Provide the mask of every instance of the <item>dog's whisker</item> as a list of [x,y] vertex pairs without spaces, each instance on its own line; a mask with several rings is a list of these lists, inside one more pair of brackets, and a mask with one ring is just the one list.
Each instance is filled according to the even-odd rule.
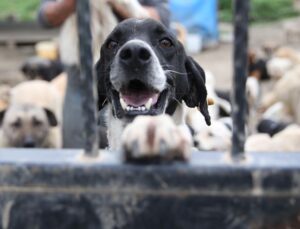
[[106,97],[102,104],[102,106],[107,102],[107,98]]
[[174,66],[173,65],[165,64],[160,66],[164,67],[162,68],[166,67],[170,67],[174,68]]
[[166,74],[169,78],[173,79],[177,77],[176,76],[171,74]]
[[171,71],[176,69],[174,66],[170,65],[163,65],[162,67],[164,71],[167,71],[171,70]]
[[176,96],[175,98],[173,95],[171,99],[175,101],[176,103],[180,105],[181,103],[177,98],[176,100]]
[[174,73],[180,75],[187,75],[187,73],[183,73],[172,70],[163,70],[167,73]]

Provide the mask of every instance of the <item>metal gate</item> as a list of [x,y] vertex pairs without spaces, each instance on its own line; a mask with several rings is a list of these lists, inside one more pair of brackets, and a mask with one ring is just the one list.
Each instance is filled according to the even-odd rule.
[[81,74],[84,79],[85,97],[84,101],[86,140],[85,151],[77,150],[34,150],[0,149],[0,215],[2,220],[0,228],[6,229],[19,228],[45,228],[49,229],[70,228],[74,229],[79,228],[181,228],[185,229],[226,228],[262,228],[267,229],[300,228],[300,154],[290,153],[244,153],[245,129],[245,83],[246,79],[249,0],[235,0],[235,22],[233,114],[233,146],[230,154],[222,152],[193,152],[191,161],[187,164],[157,165],[144,166],[121,164],[111,158],[109,152],[100,151],[105,160],[99,160],[97,147],[98,139],[95,127],[96,117],[95,86],[92,67],[91,42],[88,13],[89,9],[88,1],[77,1],[77,6],[81,60]]

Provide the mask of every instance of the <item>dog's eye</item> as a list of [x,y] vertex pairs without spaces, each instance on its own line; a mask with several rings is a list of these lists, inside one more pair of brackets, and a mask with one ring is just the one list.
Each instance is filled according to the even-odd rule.
[[17,119],[19,120],[14,121],[16,122],[11,123],[11,126],[14,128],[20,128],[22,124],[21,121],[22,120]]
[[160,40],[160,46],[164,48],[169,48],[173,46],[173,44],[171,40],[167,38],[163,38],[165,39]]
[[115,49],[118,45],[119,44],[115,41],[112,40],[108,42],[110,43],[107,44],[107,48],[110,49]]
[[33,119],[32,124],[33,122],[33,126],[38,127],[42,125],[42,122],[40,121],[41,120]]

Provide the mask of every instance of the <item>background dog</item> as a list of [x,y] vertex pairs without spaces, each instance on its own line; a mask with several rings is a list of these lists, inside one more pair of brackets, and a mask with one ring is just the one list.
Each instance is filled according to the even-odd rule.
[[290,125],[282,130],[271,137],[270,135],[266,134],[255,134],[249,137],[246,142],[245,147],[245,151],[248,152],[299,152],[300,146],[300,140],[299,142],[300,134],[300,129],[299,125]]
[[282,78],[276,82],[273,89],[264,95],[261,105],[263,109],[266,109],[278,102],[280,102],[284,105],[284,109],[293,117],[293,121],[300,124],[300,108],[299,110],[300,104],[299,100],[300,92],[300,67],[298,65],[292,69],[286,72]]
[[61,122],[61,106],[62,100],[61,96],[54,86],[47,82],[40,80],[31,81],[22,83],[12,88],[9,94],[9,102],[7,108],[1,111],[0,116],[0,121],[1,127],[0,132],[1,138],[0,145],[3,147],[32,147],[53,148],[57,148],[61,147],[61,130],[60,126]]
[[51,129],[52,127],[56,127],[58,124],[54,114],[49,110],[37,106],[26,104],[21,105],[13,105],[4,111],[0,112],[0,123],[1,127],[0,134],[0,142],[2,147],[20,147],[31,148],[35,147],[40,148],[57,148],[59,144],[58,134],[55,134]]
[[[135,19],[128,19],[118,25],[108,37],[101,49],[101,57],[96,66],[98,81],[99,109],[108,106],[107,122],[109,147],[114,150],[124,149],[128,158],[134,159],[159,157],[168,158],[187,158],[189,149],[192,141],[187,126],[185,125],[186,107],[198,107],[208,125],[210,125],[210,119],[207,102],[207,93],[205,85],[205,74],[203,70],[192,58],[187,56],[182,45],[168,29],[158,22],[150,19],[141,20]],[[157,116],[155,117],[144,117],[146,116]],[[136,116],[142,116],[135,119]]]
[[0,85],[0,111],[5,109],[7,107],[9,100],[9,96],[10,86],[8,85]]

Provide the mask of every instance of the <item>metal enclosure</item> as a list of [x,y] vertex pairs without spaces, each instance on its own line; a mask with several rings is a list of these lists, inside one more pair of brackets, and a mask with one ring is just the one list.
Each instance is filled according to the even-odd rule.
[[136,165],[120,164],[113,156],[112,152],[100,151],[102,160],[97,157],[98,151],[96,146],[98,141],[95,126],[96,118],[94,81],[91,58],[89,20],[86,14],[89,10],[88,1],[77,1],[82,78],[84,77],[86,121],[86,144],[85,151],[77,150],[50,150],[0,149],[0,216],[2,229],[43,229],[138,228],[202,229],[209,228],[260,228],[267,229],[300,228],[300,154],[292,153],[254,153],[244,154],[245,94],[247,39],[249,0],[235,0],[235,31],[234,72],[233,115],[234,123],[233,148],[231,153],[217,152],[193,152],[191,163],[178,163],[162,165]]

